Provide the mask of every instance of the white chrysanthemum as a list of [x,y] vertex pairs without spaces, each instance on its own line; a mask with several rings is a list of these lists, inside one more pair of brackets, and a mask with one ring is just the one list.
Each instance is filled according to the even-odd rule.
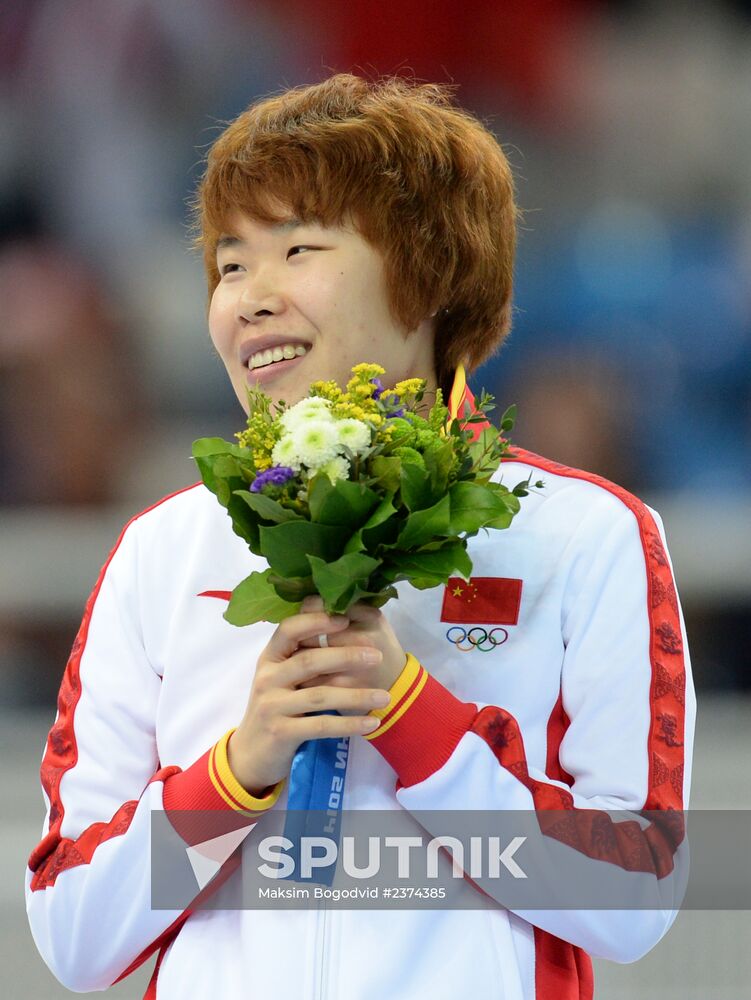
[[275,466],[283,466],[290,467],[296,472],[300,470],[301,464],[301,459],[296,441],[293,436],[286,434],[274,445],[272,452],[272,461]]
[[291,432],[300,426],[315,421],[329,421],[333,420],[330,401],[320,397],[306,397],[284,412],[280,418],[280,422],[284,430]]
[[371,440],[371,431],[369,426],[362,421],[354,418],[346,418],[335,422],[339,443],[345,445],[356,453],[362,452],[366,448],[370,446]]
[[312,469],[320,468],[336,456],[338,451],[338,438],[334,421],[319,420],[301,424],[293,430],[290,434],[302,463]]
[[341,479],[347,479],[349,475],[350,469],[349,461],[345,458],[341,456],[337,456],[321,467],[318,471],[324,473],[329,476],[332,484]]

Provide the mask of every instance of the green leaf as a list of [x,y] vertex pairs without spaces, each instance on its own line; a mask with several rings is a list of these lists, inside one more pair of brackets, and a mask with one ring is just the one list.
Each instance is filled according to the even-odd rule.
[[412,549],[432,541],[438,536],[446,536],[450,533],[450,515],[451,507],[449,495],[445,495],[439,502],[427,509],[411,513],[406,520],[403,528],[397,539],[396,544],[400,549]]
[[430,483],[430,475],[427,471],[407,462],[401,466],[401,497],[404,504],[410,512],[428,508],[435,502]]
[[436,551],[417,553],[406,553],[390,554],[388,562],[380,570],[381,575],[391,583],[399,579],[433,579],[437,583],[446,582],[455,571],[466,577],[471,576],[472,564],[466,550],[466,542],[462,540],[452,540]]
[[276,523],[282,523],[293,520],[303,520],[302,516],[290,509],[282,506],[279,502],[261,493],[255,493],[245,490],[232,491],[257,514],[264,520]]
[[248,450],[219,438],[203,438],[195,441],[192,447],[192,454],[201,473],[203,480],[212,492],[216,492],[215,487],[215,480],[240,477],[244,471],[254,470],[252,455]]
[[469,445],[469,452],[477,475],[491,476],[499,467],[502,454],[502,445],[499,439],[498,429],[492,426],[483,430],[477,440]]
[[259,528],[261,554],[267,558],[272,570],[284,577],[303,577],[310,574],[310,567],[306,555],[311,554],[329,562],[339,557],[346,537],[339,527],[313,523],[303,520],[294,520],[268,527],[263,525]]
[[431,488],[434,494],[443,494],[447,488],[449,475],[454,462],[454,449],[450,440],[427,447],[424,453],[425,466],[430,475]]
[[391,586],[381,590],[364,590],[357,583],[352,589],[343,594],[331,608],[327,608],[327,614],[346,614],[351,605],[360,601],[374,607],[382,607],[390,598],[398,598],[398,592],[395,587]]
[[262,621],[277,623],[299,611],[300,604],[287,602],[278,596],[269,580],[271,570],[267,569],[263,572],[254,572],[234,588],[228,607],[223,616],[231,625],[242,626]]
[[311,575],[304,577],[282,577],[270,570],[269,580],[277,594],[284,600],[292,602],[301,602],[306,595],[318,593]]
[[309,507],[312,521],[324,525],[332,525],[347,533],[360,527],[379,501],[379,495],[368,487],[364,487],[359,483],[341,479],[332,484],[326,473],[314,476],[309,489]]
[[518,500],[508,493],[502,494],[491,488],[492,484],[484,485],[469,482],[462,482],[453,484],[449,492],[450,504],[450,534],[458,534],[466,532],[474,534],[484,527],[507,528],[518,510]]
[[247,487],[246,476],[252,468],[252,461],[247,451],[220,438],[202,438],[193,443],[193,454],[204,484],[227,510],[232,522],[234,532],[246,541],[254,553],[259,554],[259,540],[257,518],[242,501],[232,494],[237,490],[243,490]]
[[366,583],[369,576],[381,565],[381,561],[361,553],[349,553],[332,562],[328,562],[309,554],[307,558],[310,564],[312,575],[317,591],[328,605],[333,606],[348,591],[353,591],[357,583]]
[[247,449],[218,437],[211,437],[209,438],[200,438],[193,442],[192,449],[192,454],[195,459],[217,455],[228,454],[243,459],[247,459],[250,454]]
[[374,592],[368,592],[362,591],[358,594],[356,589],[356,600],[361,600],[373,607],[379,608],[392,599],[398,599],[399,595],[397,589],[393,586],[388,586],[381,590]]
[[387,537],[390,531],[389,520],[398,513],[393,504],[393,495],[386,495],[372,512],[363,526],[351,536],[344,548],[344,554],[361,551],[365,548],[373,551],[380,542],[382,537]]
[[423,578],[415,577],[410,577],[409,580],[410,585],[416,589],[420,590],[431,589],[442,584],[443,580],[430,577]]
[[378,455],[370,461],[370,470],[372,475],[379,483],[384,490],[393,494],[398,490],[400,485],[401,465],[401,459],[391,456]]
[[517,416],[517,408],[516,404],[512,404],[504,413],[501,419],[500,427],[502,432],[507,431],[512,429],[515,423]]
[[345,555],[361,552],[367,548],[362,537],[362,529],[360,529],[351,535],[344,548],[343,553]]

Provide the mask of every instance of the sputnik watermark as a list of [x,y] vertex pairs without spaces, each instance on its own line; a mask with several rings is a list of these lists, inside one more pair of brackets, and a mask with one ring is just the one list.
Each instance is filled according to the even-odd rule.
[[370,879],[381,873],[383,848],[396,852],[396,878],[407,879],[412,877],[411,864],[412,850],[425,852],[425,877],[435,879],[440,878],[438,862],[440,850],[448,851],[452,859],[452,877],[461,879],[467,874],[473,878],[499,878],[503,867],[514,879],[527,879],[527,874],[513,857],[527,838],[516,835],[502,850],[500,837],[470,837],[468,853],[461,839],[451,836],[432,837],[427,843],[420,836],[404,836],[368,837],[367,863],[364,867],[357,864],[355,858],[355,844],[357,838],[345,836],[340,847],[330,838],[323,836],[302,837],[299,843],[299,870],[296,871],[295,859],[287,853],[297,846],[290,839],[283,836],[267,836],[259,841],[257,851],[263,862],[257,869],[262,876],[272,879],[290,878],[296,876],[309,880],[315,872],[335,865],[340,861],[344,873],[354,879]]

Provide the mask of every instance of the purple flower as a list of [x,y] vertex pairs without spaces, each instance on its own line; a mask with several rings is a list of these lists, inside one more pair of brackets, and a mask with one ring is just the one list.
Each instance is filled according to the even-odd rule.
[[294,470],[289,467],[280,466],[271,468],[258,474],[250,487],[251,492],[259,492],[267,485],[281,486],[288,480],[294,476]]
[[398,417],[402,417],[405,411],[404,407],[399,406],[400,399],[396,393],[391,393],[382,400],[385,405],[391,407],[397,407],[386,415],[386,419]]
[[376,388],[371,397],[376,400],[380,398],[384,391],[384,386],[378,377],[370,379],[371,383],[375,384]]

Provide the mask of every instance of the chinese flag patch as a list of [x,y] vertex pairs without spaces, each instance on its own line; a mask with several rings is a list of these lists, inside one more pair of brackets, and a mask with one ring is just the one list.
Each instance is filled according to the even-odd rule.
[[458,577],[451,577],[448,582],[444,594],[441,616],[441,621],[447,622],[510,625],[517,625],[522,591],[522,580],[509,578],[473,577],[468,582]]

